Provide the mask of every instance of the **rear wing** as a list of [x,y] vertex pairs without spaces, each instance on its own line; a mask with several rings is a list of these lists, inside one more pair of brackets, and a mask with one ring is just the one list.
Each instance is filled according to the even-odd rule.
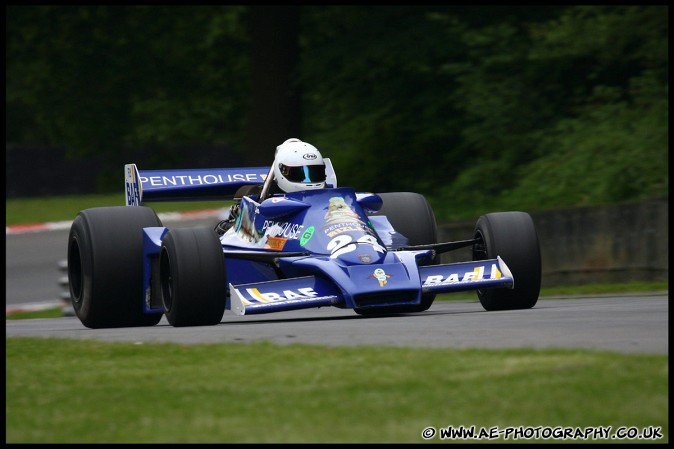
[[[126,206],[138,206],[146,202],[228,200],[233,199],[236,192],[242,187],[263,184],[270,172],[270,167],[217,168],[207,169],[139,170],[135,164],[126,164],[124,168],[125,174]],[[336,188],[336,179],[330,160],[325,157],[327,182]]]

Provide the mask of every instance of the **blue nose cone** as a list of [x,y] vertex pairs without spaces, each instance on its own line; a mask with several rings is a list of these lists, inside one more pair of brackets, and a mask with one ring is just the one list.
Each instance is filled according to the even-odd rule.
[[380,246],[367,243],[350,243],[337,251],[337,259],[346,265],[353,265],[376,264],[383,263],[384,258],[386,253],[384,249]]

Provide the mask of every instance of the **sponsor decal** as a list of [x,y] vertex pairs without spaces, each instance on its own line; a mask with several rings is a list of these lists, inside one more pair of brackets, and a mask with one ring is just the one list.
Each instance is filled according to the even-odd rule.
[[326,233],[327,237],[333,237],[341,233],[350,231],[355,232],[365,230],[359,227],[349,226],[340,226],[334,230]]
[[226,175],[220,174],[194,175],[151,176],[141,176],[140,181],[144,186],[159,187],[200,185],[219,184],[235,182],[264,182],[266,175],[262,176],[255,173],[235,173]]
[[[466,272],[461,279],[458,273],[452,273],[448,276],[438,275],[432,275],[427,277],[423,284],[424,286],[433,285],[443,285],[464,282],[478,281],[484,279],[485,266],[478,266],[472,271]],[[502,274],[496,264],[492,264],[491,267],[488,279],[497,279],[502,277]]]
[[125,173],[126,194],[127,196],[126,205],[131,206],[141,206],[140,191],[141,186],[138,183],[138,178],[136,170],[135,165],[131,164],[127,164],[125,167],[126,175]]
[[366,264],[371,263],[372,260],[371,255],[367,254],[358,254],[357,256],[358,258],[361,262]]
[[324,217],[328,225],[340,222],[349,222],[353,223],[354,221],[363,225],[365,224],[359,217],[346,203],[342,197],[333,197],[329,199],[328,211]]
[[236,233],[244,242],[261,244],[261,232],[256,231],[253,218],[256,212],[256,209],[250,209],[248,201],[242,201],[240,205],[241,209],[234,226],[229,229],[223,236],[223,237],[232,233]]
[[258,288],[247,288],[246,291],[251,298],[259,302],[268,303],[278,301],[310,299],[317,297],[318,293],[311,288],[307,287],[308,288],[301,288],[294,290],[284,290],[280,293],[274,292],[268,292],[264,293],[260,292]]
[[301,232],[304,227],[304,225],[287,222],[278,222],[271,220],[265,220],[263,224],[262,231],[266,233],[268,236],[277,237],[283,237],[287,239],[292,239],[294,240],[300,238]]
[[307,153],[303,155],[303,158],[306,160],[313,160],[317,159],[317,155],[313,153]]
[[368,277],[369,279],[374,278],[379,282],[380,287],[382,287],[387,283],[387,279],[391,277],[390,275],[386,274],[384,270],[380,268],[376,268],[378,269],[375,269],[373,275],[372,275]]
[[266,245],[267,248],[273,250],[278,251],[282,251],[288,239],[284,238],[268,236],[267,238]]
[[300,239],[300,246],[302,246],[302,247],[310,240],[313,235],[314,231],[314,228],[315,227],[311,226],[305,230]]
[[130,205],[135,206],[139,205],[139,201],[137,199],[137,195],[136,195],[131,183],[127,183],[126,186],[127,201],[127,205]]
[[325,215],[326,224],[321,228],[328,237],[334,237],[345,232],[365,232],[371,235],[375,235],[373,228],[360,219],[359,215],[350,208],[342,197],[333,197],[329,199],[328,211]]
[[323,230],[328,237],[333,237],[339,234],[346,232],[364,232],[369,234],[373,236],[375,235],[373,230],[364,224],[351,221],[351,222],[336,223],[330,225],[326,225],[322,227]]

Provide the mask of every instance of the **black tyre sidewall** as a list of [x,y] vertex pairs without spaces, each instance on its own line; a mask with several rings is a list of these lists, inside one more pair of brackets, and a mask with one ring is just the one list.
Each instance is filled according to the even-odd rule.
[[227,285],[223,251],[216,233],[213,229],[205,227],[181,228],[170,230],[163,239],[160,255],[161,293],[167,319],[171,325],[176,327],[185,326],[215,325],[221,322],[225,310]]
[[71,299],[75,313],[83,324],[90,328],[100,328],[156,325],[160,320],[162,313],[144,313],[143,270],[143,227],[163,226],[153,209],[145,207],[134,207],[119,206],[86,209],[80,212],[71,225],[68,241],[68,274]]
[[[541,260],[539,242],[533,221],[530,215],[524,212],[497,212],[481,216],[476,223],[475,230],[475,237],[482,236],[486,252],[485,259],[494,259],[499,255],[511,271],[514,279],[514,289],[505,289],[501,288],[478,290],[478,297],[485,310],[507,310],[531,308],[536,304],[540,292],[541,280]],[[474,254],[474,260],[480,260],[482,256]]]
[[389,192],[379,194],[383,201],[382,206],[376,215],[385,215],[393,227],[396,231],[408,238],[409,245],[419,245],[437,243],[437,224],[432,208],[423,195],[412,192]]

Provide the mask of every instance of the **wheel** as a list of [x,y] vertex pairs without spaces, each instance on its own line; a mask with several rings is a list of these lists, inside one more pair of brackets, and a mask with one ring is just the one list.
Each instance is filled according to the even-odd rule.
[[68,239],[68,278],[71,301],[76,314],[82,323],[88,328],[100,328],[142,326],[152,326],[160,321],[162,313],[144,313],[143,270],[143,228],[163,226],[154,210],[146,207],[118,206],[120,207],[102,207],[83,210],[77,215],[71,227]]
[[[437,223],[431,206],[423,195],[412,192],[390,192],[377,194],[384,200],[378,214],[386,217],[396,231],[408,238],[408,245],[419,245],[437,243]],[[367,308],[363,309],[355,308],[356,313],[367,316],[397,313],[412,313],[425,311],[431,306],[437,294],[424,294],[420,304],[415,306],[396,306],[371,309]],[[430,264],[436,264],[440,262],[440,256],[436,255]]]
[[513,274],[514,282],[514,289],[495,288],[477,291],[478,297],[484,309],[489,311],[533,308],[539,297],[541,282],[541,258],[538,238],[531,216],[524,212],[499,212],[484,215],[479,218],[475,226],[474,237],[480,240],[473,247],[473,260],[480,260],[493,259],[500,256]]
[[432,208],[424,196],[420,194],[411,192],[391,192],[377,194],[382,198],[383,202],[381,207],[377,215],[381,215],[386,216],[395,230],[408,238],[409,245],[417,245],[437,243],[437,226],[434,214]]
[[160,253],[160,274],[161,296],[168,322],[174,327],[185,326],[215,325],[221,322],[226,304],[226,285],[225,266],[222,247],[215,231],[208,227],[175,228],[166,234],[162,242]]

